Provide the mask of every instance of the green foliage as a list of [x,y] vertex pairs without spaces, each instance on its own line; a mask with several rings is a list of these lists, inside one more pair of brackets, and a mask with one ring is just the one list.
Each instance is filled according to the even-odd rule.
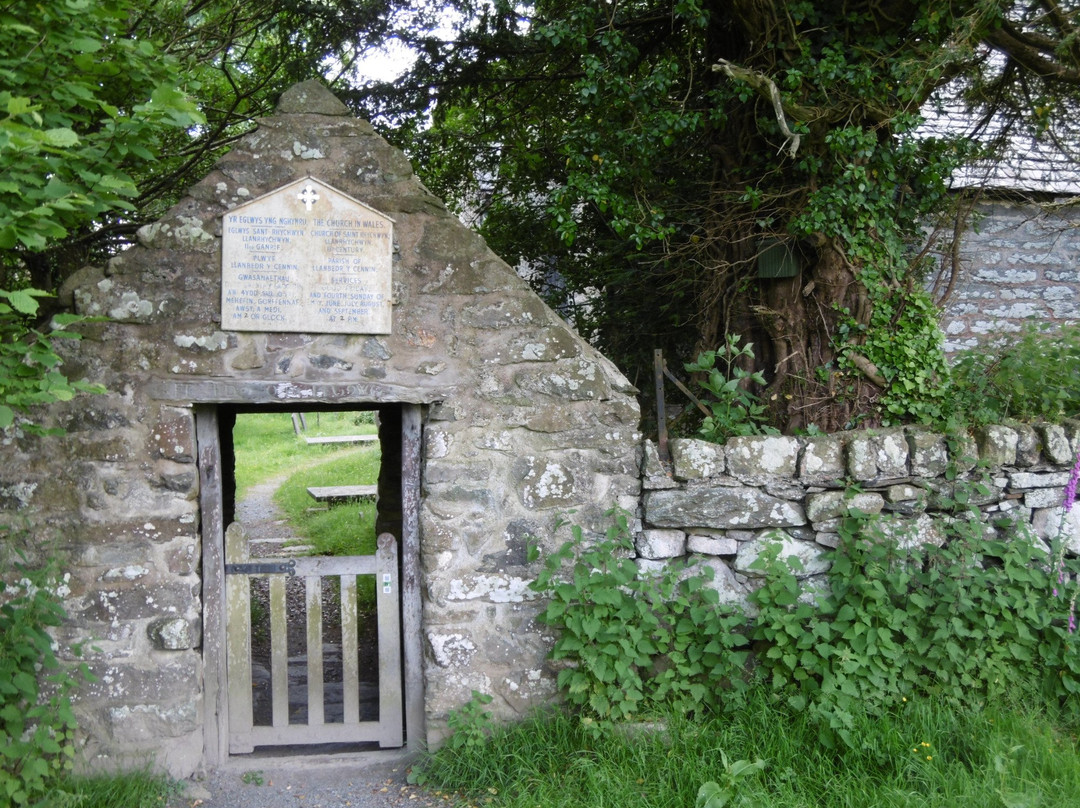
[[1031,324],[1017,333],[1000,337],[983,345],[960,352],[953,360],[952,381],[949,391],[953,408],[974,424],[1003,423],[1008,418],[1055,421],[1080,414],[1080,389],[1075,380],[1080,378],[1080,325],[1068,324],[1055,328]]
[[742,709],[692,720],[674,713],[653,729],[633,732],[612,726],[597,731],[563,711],[540,712],[496,729],[483,745],[459,749],[444,747],[418,764],[428,788],[456,794],[462,804],[503,808],[610,808],[615,805],[666,808],[693,806],[704,782],[716,782],[720,790],[726,785],[724,755],[730,769],[761,759],[768,765],[752,775],[741,777],[728,806],[802,808],[976,808],[1015,806],[1067,807],[1080,789],[1080,758],[1074,736],[1076,727],[1039,701],[1005,698],[992,704],[963,709],[935,697],[896,703],[882,714],[856,713],[852,718],[857,747],[829,748],[820,743],[818,725],[806,712],[794,712],[771,696],[766,687],[755,685]]
[[[80,335],[67,327],[86,320],[80,316],[60,314],[52,319],[52,330],[45,332],[33,327],[33,317],[38,311],[38,300],[46,294],[33,288],[9,292],[0,290],[0,307],[0,430],[13,424],[16,412],[24,413],[32,406],[70,400],[79,392],[104,392],[104,387],[88,382],[68,379],[60,370],[62,360],[53,343],[59,339],[79,339]],[[32,423],[24,423],[24,428],[32,431],[38,428]]]
[[955,415],[948,399],[946,384],[949,373],[943,350],[943,336],[938,324],[938,312],[925,291],[914,289],[903,299],[899,299],[875,283],[868,283],[868,289],[875,306],[869,325],[861,326],[852,318],[845,319],[837,332],[842,341],[838,348],[841,355],[840,366],[854,373],[849,351],[859,352],[878,369],[886,383],[879,404],[882,421],[887,424],[920,423],[942,425]]
[[[23,576],[16,584],[0,580],[0,759],[0,804],[17,806],[37,805],[53,792],[59,779],[71,769],[74,752],[75,717],[68,697],[76,682],[74,675],[59,662],[49,628],[60,625],[65,615],[59,598],[67,585],[58,582],[52,570],[23,572]],[[88,675],[84,665],[80,673]]]
[[[449,713],[446,723],[452,734],[447,738],[442,758],[467,757],[478,752],[486,745],[495,727],[490,711],[484,708],[494,700],[490,695],[473,690],[469,701]],[[409,783],[423,786],[431,782],[432,772],[426,767],[416,767],[410,771],[407,779]]]
[[645,572],[628,556],[634,550],[626,513],[617,509],[610,512],[614,522],[601,541],[588,541],[579,525],[572,528],[573,538],[548,557],[532,588],[550,598],[539,620],[560,630],[550,658],[564,665],[557,680],[569,703],[601,721],[634,719],[675,709],[689,715],[718,708],[727,699],[736,700],[744,684],[742,668],[748,656],[743,616],[719,606],[717,592],[708,586],[711,569],[695,575],[685,565],[671,564],[658,573]]
[[493,701],[492,696],[473,690],[469,701],[459,708],[451,712],[447,720],[447,726],[453,732],[447,742],[453,748],[476,747],[485,741],[493,726],[491,714],[485,707]]
[[[623,721],[675,710],[686,715],[705,715],[740,705],[756,681],[792,713],[805,713],[817,724],[822,742],[834,747],[857,747],[856,715],[880,716],[901,703],[931,696],[968,709],[1013,693],[1047,700],[1080,721],[1080,639],[1073,633],[1080,561],[1057,554],[1057,584],[1050,577],[1051,560],[1044,546],[1022,528],[1005,521],[991,528],[965,509],[964,485],[951,500],[958,512],[936,520],[942,544],[921,544],[902,521],[852,512],[840,521],[841,544],[832,555],[827,587],[804,591],[795,561],[778,558],[779,544],[763,552],[757,562],[764,581],[750,596],[753,616],[719,605],[706,575],[694,575],[680,562],[648,575],[630,557],[633,549],[625,514],[613,510],[614,523],[603,540],[589,541],[577,526],[570,541],[549,557],[533,588],[550,598],[540,620],[560,630],[550,658],[563,666],[557,678],[568,704],[591,722]],[[755,665],[747,667],[750,646]]]
[[[813,422],[829,430],[863,420],[934,420],[947,408],[936,389],[946,378],[936,315],[921,289],[929,266],[921,253],[927,226],[951,217],[957,197],[947,189],[952,170],[978,156],[967,136],[914,137],[924,105],[954,75],[971,79],[971,97],[1015,106],[1018,119],[1033,114],[1017,89],[1053,81],[1045,70],[1013,62],[1016,73],[1000,74],[994,60],[976,58],[1005,24],[1057,41],[1073,35],[1018,4],[905,5],[903,9],[787,2],[763,6],[700,0],[673,3],[621,2],[618,7],[544,0],[523,9],[499,3],[477,15],[472,4],[460,3],[462,47],[429,46],[406,82],[437,90],[430,129],[409,129],[401,135],[430,188],[475,215],[492,247],[511,262],[535,268],[534,284],[635,381],[647,378],[655,347],[685,362],[713,346],[724,332],[743,333],[760,348],[754,366],[768,382],[774,425],[791,430]],[[796,279],[759,279],[757,260],[764,239],[789,241],[802,266]],[[886,382],[874,390],[849,360],[856,353],[879,369]],[[416,121],[430,108],[431,94],[417,93]]]
[[92,222],[106,211],[130,209],[137,190],[130,171],[157,157],[163,128],[187,129],[203,121],[202,116],[180,88],[185,85],[179,61],[162,53],[160,43],[150,36],[136,40],[128,36],[128,22],[138,13],[140,4],[131,0],[59,0],[45,3],[34,0],[17,0],[0,10],[0,72],[4,77],[0,110],[0,249],[38,251]]
[[688,372],[704,374],[698,383],[713,396],[707,403],[713,414],[706,416],[697,433],[707,440],[722,444],[731,436],[770,434],[779,434],[778,430],[767,425],[768,414],[765,405],[748,389],[750,384],[765,386],[766,381],[760,371],[753,372],[745,369],[742,364],[752,364],[754,360],[753,342],[739,347],[740,335],[727,335],[721,348],[699,354],[697,361],[683,365]]
[[860,710],[875,715],[904,700],[934,695],[954,704],[971,706],[1028,689],[1065,702],[1080,691],[1080,643],[1068,628],[1066,611],[1052,600],[1046,550],[1016,525],[1003,526],[1001,536],[986,536],[986,526],[973,516],[938,521],[948,538],[943,547],[920,546],[892,522],[854,513],[841,522],[841,543],[832,557],[828,590],[813,603],[802,597],[795,574],[782,559],[764,553],[759,561],[767,573],[765,584],[750,597],[759,612],[751,637],[761,650],[757,660],[773,691],[796,711],[806,710],[820,721],[824,740],[856,746],[851,717]]
[[759,757],[753,761],[745,760],[740,760],[730,763],[726,753],[721,748],[720,752],[723,774],[720,781],[708,781],[700,786],[695,803],[695,808],[725,808],[737,794],[741,781],[755,775],[765,768],[766,762]]

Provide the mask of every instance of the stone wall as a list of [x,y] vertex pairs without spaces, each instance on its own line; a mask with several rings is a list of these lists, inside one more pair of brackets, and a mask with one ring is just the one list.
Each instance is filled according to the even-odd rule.
[[960,254],[962,273],[958,284],[947,303],[941,321],[948,353],[970,347],[995,335],[1019,330],[1024,322],[1047,323],[1080,322],[1080,212],[1073,207],[1063,207],[1050,215],[1031,205],[1018,202],[997,201],[979,206],[977,226],[965,234]]
[[[641,527],[636,536],[637,555],[644,566],[661,565],[670,559],[691,555],[715,570],[714,585],[724,602],[741,602],[756,586],[761,573],[751,566],[766,545],[782,542],[781,557],[798,556],[806,578],[826,572],[825,552],[839,544],[838,521],[850,506],[871,514],[890,513],[921,542],[940,544],[945,540],[937,525],[942,497],[951,497],[958,482],[986,479],[988,492],[973,499],[986,518],[988,531],[994,518],[1005,514],[1022,520],[1044,542],[1056,535],[1063,516],[1062,493],[1080,448],[1080,421],[1069,421],[1063,426],[989,426],[951,451],[944,436],[916,429],[845,433],[819,437],[736,437],[722,446],[688,438],[671,442],[671,463],[661,463],[655,445],[646,442]],[[1069,551],[1080,555],[1080,508],[1073,508],[1065,525]],[[955,481],[948,478],[950,466],[960,471]],[[857,485],[858,493],[848,494],[848,487]]]
[[[466,702],[474,689],[493,694],[496,713],[508,718],[553,695],[553,683],[542,672],[550,638],[532,620],[540,605],[528,599],[527,537],[551,535],[558,516],[568,510],[599,526],[612,501],[634,508],[640,492],[639,410],[632,387],[616,368],[545,306],[520,278],[418,181],[408,161],[318,84],[306,83],[286,92],[275,115],[262,120],[162,219],[139,230],[139,243],[101,267],[86,267],[67,283],[62,297],[80,313],[110,318],[84,327],[86,339],[69,347],[65,371],[103,383],[109,392],[54,407],[43,418],[67,434],[41,439],[15,426],[0,435],[0,520],[25,526],[25,549],[38,558],[57,555],[71,575],[68,624],[57,634],[62,648],[86,640],[88,665],[96,679],[77,694],[82,765],[92,768],[153,764],[183,776],[204,765],[205,728],[214,724],[216,708],[205,699],[203,549],[223,539],[201,512],[200,472],[207,471],[196,431],[195,407],[250,406],[283,410],[409,404],[423,407],[422,464],[419,498],[419,587],[421,648],[428,740],[440,739],[448,711]],[[394,219],[392,333],[384,335],[241,332],[221,328],[221,216],[237,206],[310,175]]]

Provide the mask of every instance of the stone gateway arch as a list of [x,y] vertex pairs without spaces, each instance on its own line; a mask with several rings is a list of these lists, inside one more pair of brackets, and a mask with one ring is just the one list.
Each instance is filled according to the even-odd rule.
[[[276,112],[239,141],[162,219],[139,230],[139,243],[101,267],[84,267],[65,285],[61,299],[81,314],[102,316],[67,353],[65,372],[104,383],[109,392],[52,408],[47,418],[65,434],[44,439],[17,435],[3,447],[3,508],[24,522],[30,553],[60,555],[73,580],[61,645],[87,640],[87,662],[96,679],[77,693],[83,760],[89,766],[139,765],[148,758],[179,777],[228,758],[241,696],[230,686],[227,592],[236,574],[278,578],[336,574],[331,563],[268,573],[227,555],[225,532],[236,516],[229,426],[239,413],[361,408],[378,412],[383,463],[378,488],[379,527],[391,566],[370,573],[399,609],[400,672],[385,675],[398,694],[382,712],[400,711],[401,743],[416,748],[443,738],[446,714],[477,690],[494,695],[494,711],[507,718],[554,696],[554,677],[544,661],[551,639],[536,621],[527,544],[557,542],[552,526],[571,509],[578,523],[599,527],[612,504],[637,507],[641,447],[635,391],[623,376],[540,300],[518,276],[422,186],[406,159],[315,81],[286,91]],[[321,727],[339,726],[323,715],[303,742],[319,743]]]

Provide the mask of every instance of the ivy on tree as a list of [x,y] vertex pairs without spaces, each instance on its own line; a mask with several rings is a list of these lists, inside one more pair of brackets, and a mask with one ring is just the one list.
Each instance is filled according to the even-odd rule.
[[[543,0],[526,4],[449,2],[461,16],[456,40],[432,34],[421,43],[421,59],[408,77],[370,96],[370,109],[396,112],[397,133],[429,185],[475,219],[494,249],[512,263],[528,262],[541,291],[645,388],[655,347],[682,363],[720,346],[728,333],[757,345],[757,364],[744,370],[764,373],[773,422],[789,431],[814,424],[826,430],[886,420],[937,420],[947,407],[942,389],[946,374],[934,303],[923,289],[928,273],[949,267],[930,260],[950,250],[925,242],[927,226],[952,236],[958,199],[947,187],[952,169],[979,156],[967,137],[916,137],[921,111],[937,96],[967,103],[975,120],[994,118],[1048,139],[1068,113],[1079,80],[1078,10],[1051,0],[1025,4],[1003,0],[929,4],[895,0],[833,4],[772,0],[752,4],[699,0],[631,0],[614,4]],[[759,278],[758,257],[776,240],[791,250],[795,275]]]

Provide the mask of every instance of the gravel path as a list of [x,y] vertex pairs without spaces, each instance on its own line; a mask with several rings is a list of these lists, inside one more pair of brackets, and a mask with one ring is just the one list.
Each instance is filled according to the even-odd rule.
[[[224,767],[207,772],[184,783],[184,792],[170,800],[168,808],[333,808],[397,808],[452,805],[453,801],[405,783],[412,757],[401,749],[342,753],[283,756],[279,751],[232,757]],[[284,518],[271,498],[282,480],[272,480],[251,489],[243,501],[237,503],[237,517],[252,539],[292,537]]]
[[184,793],[170,801],[168,808],[329,808],[391,808],[451,806],[454,801],[405,783],[410,759],[399,751],[357,753],[349,755],[278,758],[266,757],[239,760],[234,758],[227,766],[185,783]]

